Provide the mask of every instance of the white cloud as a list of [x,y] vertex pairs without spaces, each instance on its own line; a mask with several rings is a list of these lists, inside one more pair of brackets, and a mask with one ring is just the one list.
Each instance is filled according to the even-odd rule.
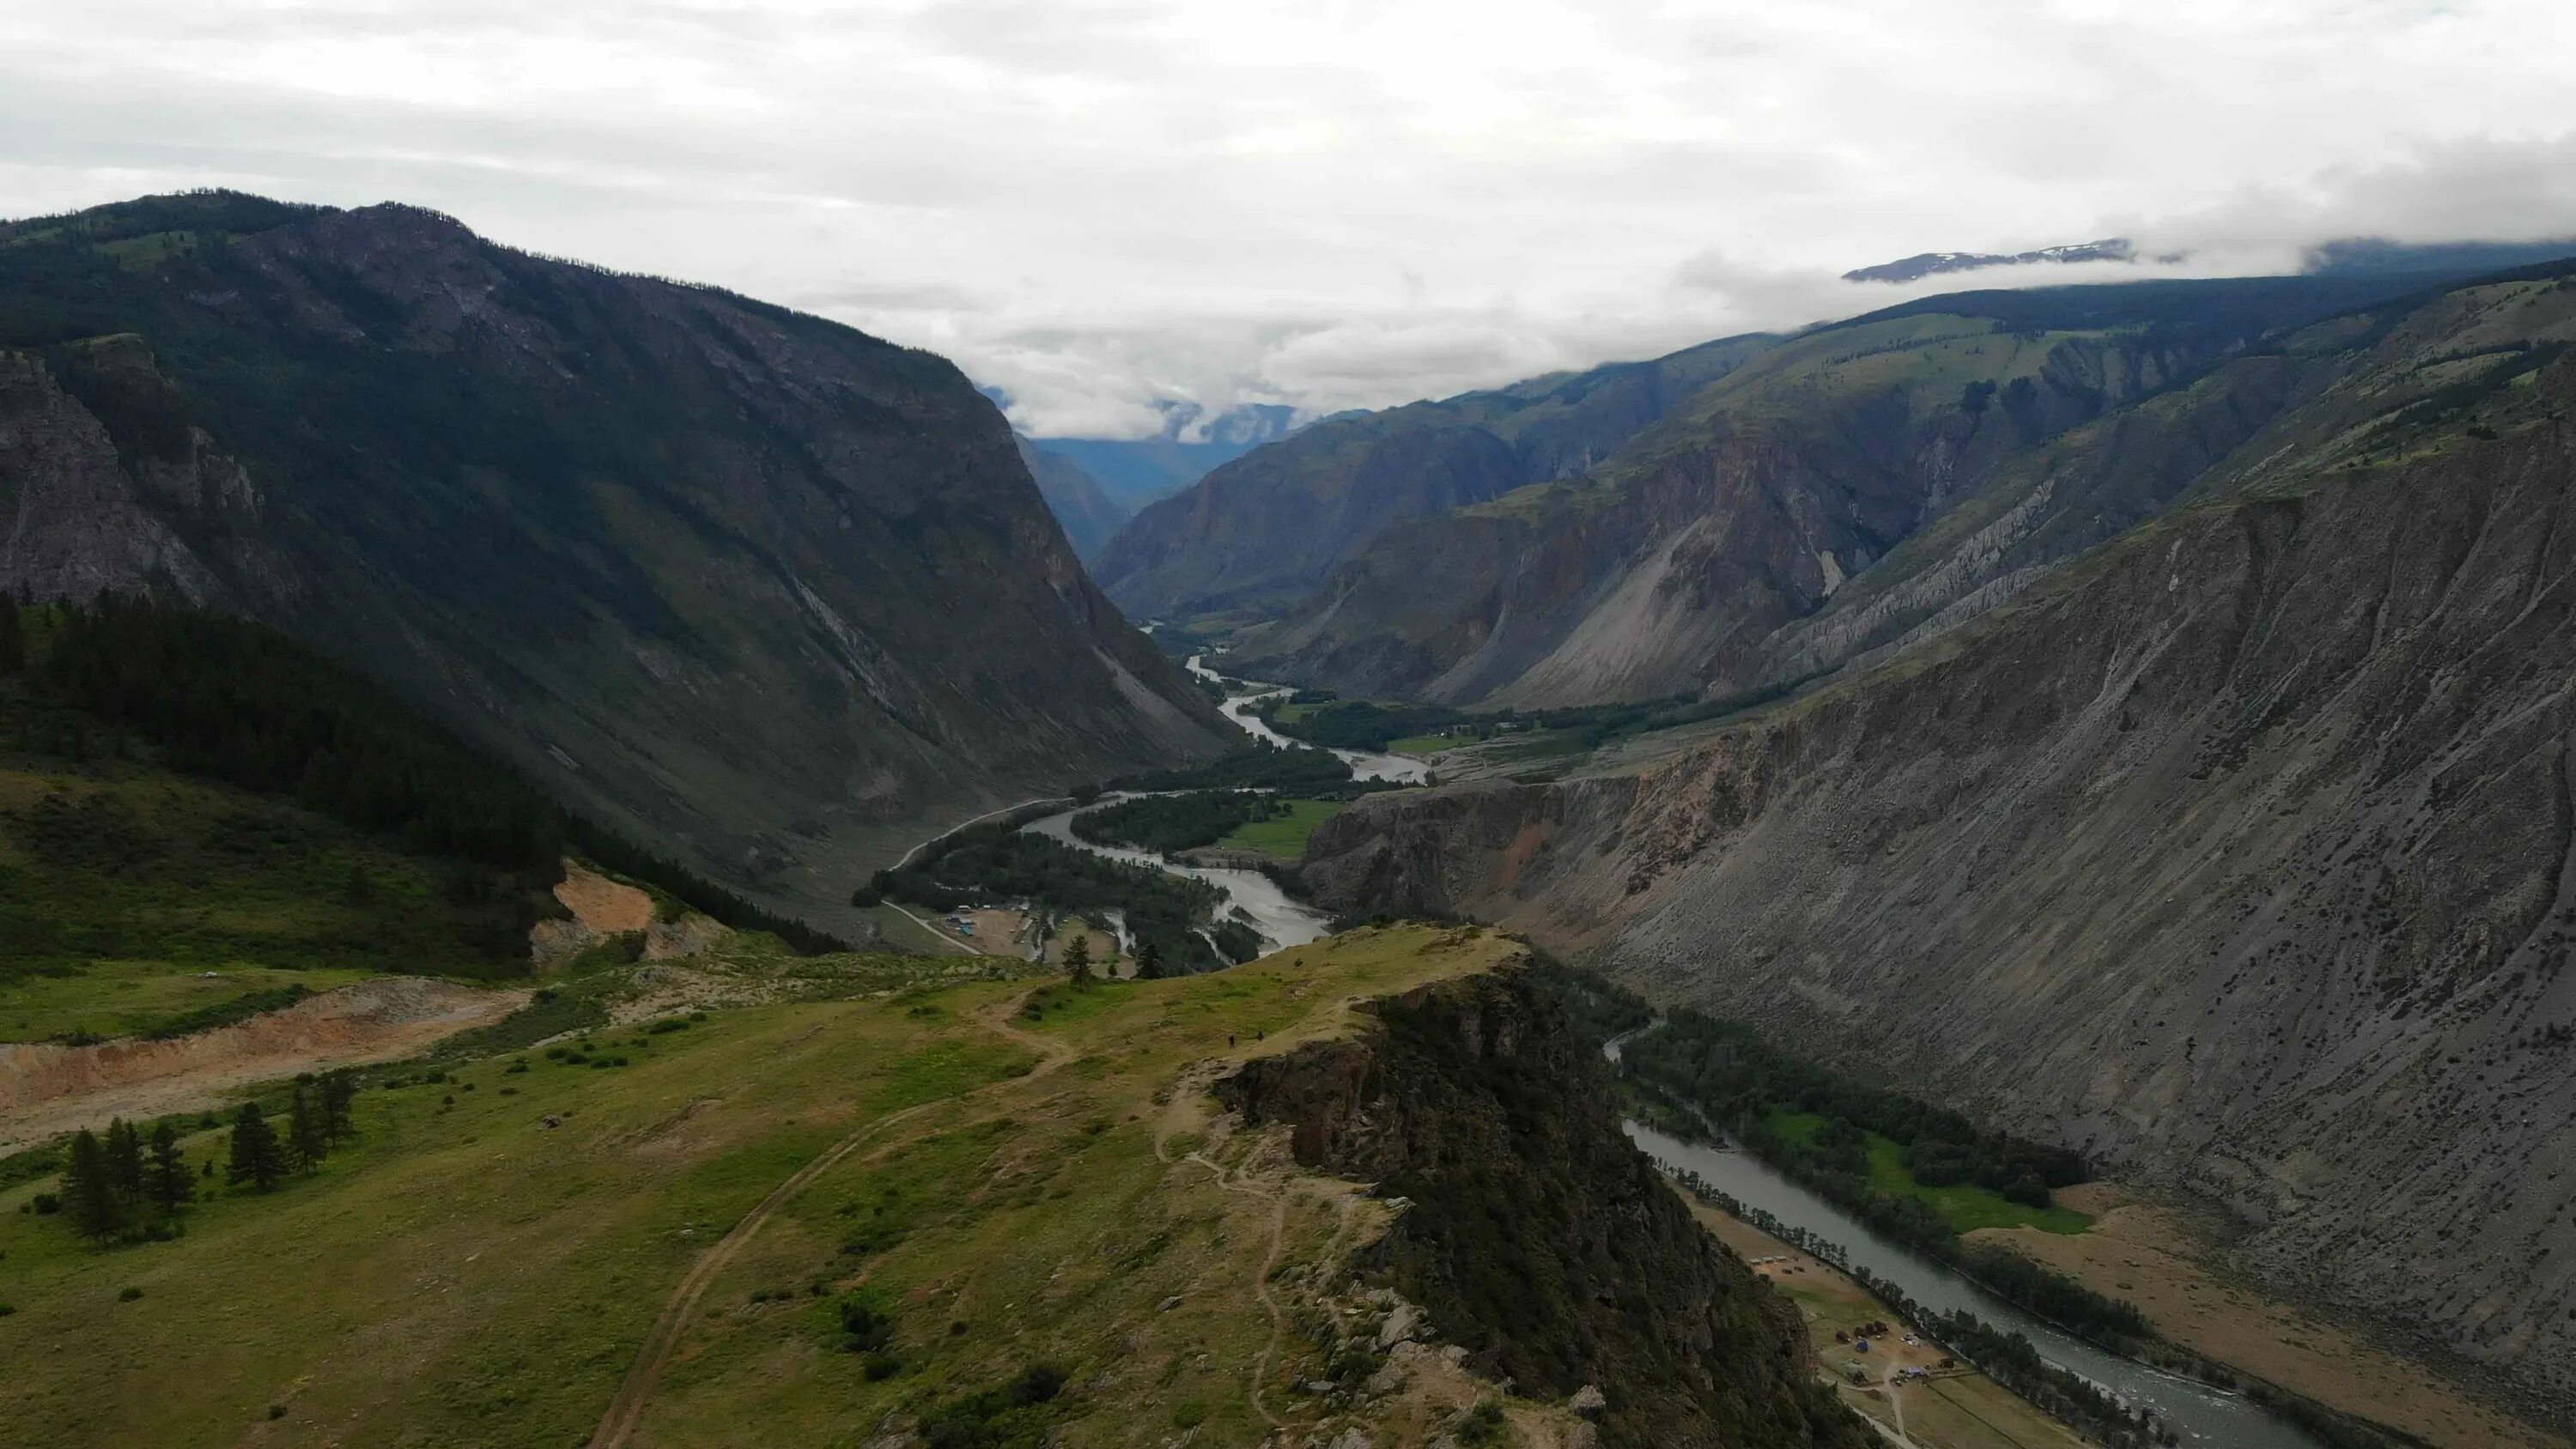
[[1317,410],[1386,403],[1877,306],[1898,293],[1833,281],[1843,269],[1934,248],[2015,250],[2126,231],[2153,247],[2190,245],[2200,270],[2279,267],[2322,238],[2370,231],[2413,240],[2576,233],[2576,9],[2558,0],[2278,0],[2257,8],[2220,0],[1974,0],[1675,5],[1659,0],[1228,0],[967,0],[963,3],[436,0],[41,0],[0,10],[0,208],[19,215],[202,183],[347,204],[394,198],[445,209],[498,240],[621,267],[711,280],[943,351],[1015,398],[1015,420],[1041,434],[1155,430],[1158,398],[1277,401]]

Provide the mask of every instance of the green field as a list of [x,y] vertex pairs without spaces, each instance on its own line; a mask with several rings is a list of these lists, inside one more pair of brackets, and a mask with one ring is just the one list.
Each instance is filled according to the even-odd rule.
[[[895,1412],[923,1417],[1010,1383],[1040,1360],[1065,1369],[1067,1389],[1032,1415],[1069,1447],[1188,1436],[1207,1444],[1254,1444],[1270,1432],[1246,1390],[1303,1435],[1324,1409],[1288,1386],[1327,1372],[1313,1341],[1294,1331],[1274,1341],[1264,1290],[1297,1322],[1330,1310],[1313,1300],[1378,1204],[1257,1191],[1246,1149],[1207,1134],[1211,1103],[1168,1085],[1184,1065],[1346,1027],[1345,997],[1386,994],[1483,965],[1513,948],[1493,936],[1429,949],[1435,931],[1364,931],[1225,973],[1076,990],[955,977],[991,963],[915,958],[910,990],[865,957],[867,997],[719,1008],[676,1030],[593,1028],[579,1065],[533,1044],[430,1072],[379,1068],[357,1102],[358,1140],[267,1196],[210,1182],[179,1240],[97,1250],[75,1237],[65,1216],[21,1212],[53,1179],[0,1189],[0,1444],[560,1445],[586,1442],[668,1309],[677,1350],[638,1401],[638,1444],[855,1444]],[[708,1252],[799,1169],[827,1161],[724,1260]],[[845,1301],[891,1318],[883,1343],[863,1350],[845,1325]],[[788,958],[768,965],[836,991],[837,958]],[[224,1134],[200,1130],[185,1142],[192,1164],[212,1160]],[[715,1262],[700,1298],[673,1303],[685,1274]]]
[[1302,857],[1313,829],[1348,806],[1347,801],[1301,799],[1283,802],[1289,807],[1288,813],[1276,818],[1247,823],[1216,842],[1220,847],[1260,852],[1278,859],[1292,861]]
[[299,970],[234,965],[220,970],[182,971],[163,961],[97,961],[71,976],[31,976],[0,987],[0,1041],[37,1041],[58,1037],[81,1039],[144,1035],[195,1013],[250,995],[297,985],[317,993],[369,978],[370,971],[319,968]]
[[1390,741],[1386,749],[1392,753],[1411,755],[1427,755],[1474,742],[1472,737],[1462,737],[1443,734],[1428,734],[1399,738]]
[[[2093,1224],[2092,1216],[2059,1205],[2037,1210],[2009,1200],[1992,1190],[1970,1184],[1931,1187],[1918,1183],[1903,1162],[1903,1145],[1875,1132],[1867,1133],[1870,1188],[1883,1195],[1919,1197],[1935,1208],[1955,1232],[1965,1233],[1981,1228],[2031,1227],[2060,1235],[2086,1232]],[[1773,1111],[1767,1120],[1772,1129],[1787,1140],[1804,1143],[1824,1125],[1825,1119],[1817,1114]]]

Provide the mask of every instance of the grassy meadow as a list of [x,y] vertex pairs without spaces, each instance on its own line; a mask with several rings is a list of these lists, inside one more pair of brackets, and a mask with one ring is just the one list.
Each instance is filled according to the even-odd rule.
[[[1264,1311],[1262,1288],[1285,1305],[1336,1275],[1356,1223],[1381,1207],[1320,1191],[1259,1193],[1241,1173],[1257,1142],[1223,1140],[1188,1066],[1345,1029],[1347,1001],[1479,968],[1516,949],[1496,936],[1400,928],[1355,933],[1206,977],[1073,988],[1027,980],[962,979],[958,961],[922,961],[910,987],[870,964],[866,997],[669,1012],[544,1043],[501,1038],[490,1056],[369,1072],[354,1143],[266,1195],[213,1184],[176,1241],[95,1250],[59,1216],[25,1211],[51,1179],[0,1190],[0,1442],[60,1444],[566,1445],[584,1443],[616,1400],[640,1443],[857,1443],[894,1411],[974,1417],[1035,1364],[1066,1374],[1062,1395],[1016,1412],[1078,1446],[1191,1433],[1199,1444],[1250,1444],[1322,1411],[1288,1386],[1326,1371],[1312,1342]],[[704,1292],[672,1314],[668,1356],[631,1401],[620,1387],[693,1267]],[[646,1009],[658,977],[593,976],[620,1014]],[[199,1130],[184,1143],[192,1164],[211,1160],[224,1134]],[[758,1229],[709,1253],[775,1193]]]
[[1289,808],[1286,814],[1274,818],[1248,822],[1216,841],[1218,847],[1254,851],[1285,861],[1295,861],[1303,855],[1309,838],[1317,826],[1346,808],[1349,801],[1299,799],[1282,802]]
[[[1881,1195],[1918,1197],[1936,1209],[1953,1230],[1962,1234],[1983,1228],[2029,1227],[2055,1234],[2078,1234],[2090,1229],[2094,1220],[2090,1215],[2059,1204],[2038,1210],[2010,1200],[1989,1189],[1966,1183],[1935,1187],[1918,1183],[1904,1162],[1902,1145],[1874,1131],[1866,1134],[1870,1187]],[[1806,1142],[1826,1123],[1819,1114],[1774,1111],[1767,1120],[1774,1131],[1792,1142]]]

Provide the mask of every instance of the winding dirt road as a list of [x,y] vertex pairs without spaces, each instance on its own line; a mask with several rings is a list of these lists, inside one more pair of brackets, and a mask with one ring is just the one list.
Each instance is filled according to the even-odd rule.
[[[903,1145],[903,1140],[881,1141],[889,1130],[945,1102],[935,1100],[893,1112],[862,1125],[789,1176],[747,1212],[725,1236],[703,1253],[675,1288],[589,1441],[590,1449],[622,1449],[634,1433],[654,1389],[677,1350],[706,1292],[768,1219],[818,1177],[872,1142],[886,1152]],[[1014,1020],[1036,988],[1029,988],[989,1007],[974,1018],[979,1026],[1035,1052],[1040,1060],[1029,1072],[978,1088],[958,1101],[1046,1077],[1076,1056],[1068,1043],[1021,1029]]]

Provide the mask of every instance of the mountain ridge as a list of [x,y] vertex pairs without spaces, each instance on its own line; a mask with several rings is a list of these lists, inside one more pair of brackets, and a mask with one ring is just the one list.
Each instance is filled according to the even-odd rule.
[[[2576,1279],[2554,1261],[2570,1206],[2557,1127],[2576,1106],[2557,1061],[2572,1013],[2569,740],[2576,737],[2569,511],[2576,506],[2576,362],[2559,357],[2477,412],[2409,433],[2366,462],[2279,454],[2244,485],[2131,528],[1959,627],[1908,644],[1805,695],[1592,762],[1555,783],[1486,782],[1362,801],[1316,830],[1303,872],[1339,909],[1457,911],[1533,933],[1663,1000],[1702,1006],[1929,1089],[1985,1121],[2097,1156],[2121,1179],[2225,1206],[2262,1281],[2493,1383],[2553,1421],[2576,1405]],[[2473,316],[2513,310],[2521,291],[2462,304]]]
[[865,866],[892,858],[919,828],[1091,775],[1222,752],[1233,732],[1089,583],[1021,463],[1002,416],[946,361],[719,290],[629,277],[498,248],[438,214],[396,205],[343,212],[216,194],[162,198],[0,228],[0,511],[13,519],[0,584],[44,594],[158,591],[250,615],[366,669],[589,813],[752,895],[832,918]]

